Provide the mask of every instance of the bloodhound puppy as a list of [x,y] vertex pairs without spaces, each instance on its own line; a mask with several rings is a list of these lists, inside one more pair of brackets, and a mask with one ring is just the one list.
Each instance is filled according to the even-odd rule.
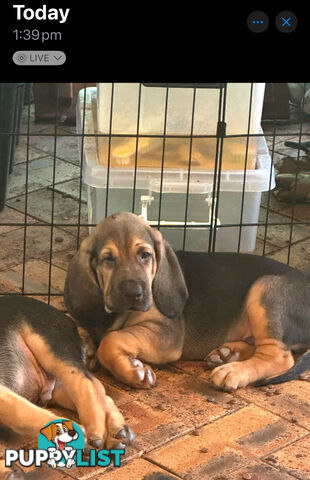
[[69,268],[65,286],[65,300],[68,310],[81,326],[89,332],[96,346],[98,359],[115,377],[130,386],[148,388],[155,385],[155,375],[149,364],[162,364],[180,359],[205,360],[212,370],[211,379],[216,387],[231,390],[258,382],[273,383],[285,381],[297,376],[310,365],[310,350],[294,366],[293,351],[306,351],[310,346],[310,289],[305,277],[297,270],[268,258],[248,254],[188,252],[182,251],[175,253],[159,231],[134,214],[124,212],[109,216],[95,228],[92,234],[83,241]]

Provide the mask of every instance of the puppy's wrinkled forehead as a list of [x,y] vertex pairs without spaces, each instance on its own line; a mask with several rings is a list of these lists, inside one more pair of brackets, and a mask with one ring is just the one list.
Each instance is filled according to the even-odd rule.
[[124,212],[122,213],[114,214],[108,217],[100,224],[96,228],[96,232],[98,247],[102,247],[105,243],[113,242],[120,249],[128,250],[137,238],[153,246],[153,238],[151,232],[151,227],[141,218],[129,212]]

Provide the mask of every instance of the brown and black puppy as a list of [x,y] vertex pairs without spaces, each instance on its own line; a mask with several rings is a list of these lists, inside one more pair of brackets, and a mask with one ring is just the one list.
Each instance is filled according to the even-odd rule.
[[[46,304],[28,297],[16,296],[2,296],[0,300],[0,442],[9,445],[15,435],[26,435],[38,436],[41,429],[48,423],[58,418],[54,413],[41,407],[60,406],[77,412],[81,423],[85,430],[88,443],[96,448],[118,446],[122,448],[133,441],[133,435],[111,398],[105,395],[105,388],[85,367],[83,346],[74,322],[62,312]],[[4,462],[0,460],[0,478],[11,480],[25,478],[17,466],[10,470],[4,467]]]
[[214,368],[211,377],[215,386],[229,390],[259,382],[280,382],[294,378],[310,366],[310,352],[306,353],[294,367],[293,351],[304,351],[310,348],[310,288],[304,276],[295,269],[267,258],[253,255],[232,253],[174,252],[159,232],[134,214],[126,212],[110,216],[97,226],[92,234],[83,241],[69,268],[65,288],[65,300],[69,311],[82,327],[89,331],[97,347],[98,360],[120,380],[132,386],[148,388],[156,384],[155,374],[146,362],[161,364],[182,358],[189,360],[206,360],[210,368]]

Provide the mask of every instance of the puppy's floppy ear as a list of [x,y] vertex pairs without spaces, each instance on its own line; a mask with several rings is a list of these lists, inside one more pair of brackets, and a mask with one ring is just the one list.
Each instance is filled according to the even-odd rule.
[[172,248],[166,240],[162,236],[158,230],[152,229],[152,234],[154,242],[154,247],[156,256],[157,270],[153,280],[152,290],[154,302],[161,313],[170,318],[175,318],[181,315],[188,297],[188,293],[182,271],[177,258]]
[[92,234],[82,241],[77,256],[77,260],[80,267],[88,276],[92,282],[96,287],[100,287],[99,286],[97,278],[95,271],[95,267],[96,259],[94,254],[95,252],[95,244],[96,238],[94,234]]

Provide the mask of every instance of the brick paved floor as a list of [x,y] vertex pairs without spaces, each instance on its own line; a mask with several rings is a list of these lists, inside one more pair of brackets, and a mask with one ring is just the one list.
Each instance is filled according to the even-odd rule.
[[[62,471],[30,468],[27,472],[27,480],[139,480],[155,472],[167,473],[172,478],[192,480],[277,480],[310,479],[310,382],[300,379],[277,387],[245,388],[231,394],[217,391],[212,388],[203,362],[179,362],[156,369],[159,384],[150,391],[132,389],[117,382],[108,372],[100,371],[97,376],[105,384],[108,394],[112,396],[136,435],[135,445],[127,449],[122,468],[79,468]],[[17,148],[15,166],[10,177],[6,206],[0,217],[0,294],[24,290],[30,294],[39,293],[41,301],[48,301],[47,291],[50,286],[51,303],[64,310],[62,295],[67,266],[76,248],[78,234],[82,239],[88,234],[87,228],[77,229],[78,220],[87,224],[86,191],[82,185],[82,203],[80,209],[77,201],[80,191],[80,156],[77,137],[65,135],[74,133],[74,128],[61,126],[57,130],[56,155],[57,159],[55,172],[53,158],[55,146],[53,137],[48,135],[54,132],[54,126],[35,123],[31,116],[30,133],[39,133],[39,136],[21,137]],[[264,193],[259,217],[264,223],[269,205],[268,224],[259,227],[255,253],[262,254],[265,241],[265,254],[286,263],[289,255],[289,243],[291,237],[290,264],[310,273],[310,226],[294,225],[291,233],[290,224],[293,205],[280,203],[272,196]],[[276,143],[268,134],[274,131],[266,128],[265,133],[270,148],[274,142],[274,160],[298,153],[284,146],[284,140],[288,138],[296,140],[297,134],[276,137]],[[298,204],[294,210],[294,221],[310,221],[310,204]],[[277,133],[286,132],[297,133],[295,125],[277,127]],[[22,439],[17,446],[36,446],[36,439]],[[26,132],[27,108],[24,113],[22,132]],[[59,411],[60,416],[72,416],[69,412]],[[58,225],[51,231],[50,225],[52,221]],[[27,185],[28,193],[26,202],[26,175],[28,171]],[[26,163],[27,141],[28,145],[28,169]],[[309,123],[304,134],[309,137]],[[4,451],[3,444],[0,448],[0,459]]]

